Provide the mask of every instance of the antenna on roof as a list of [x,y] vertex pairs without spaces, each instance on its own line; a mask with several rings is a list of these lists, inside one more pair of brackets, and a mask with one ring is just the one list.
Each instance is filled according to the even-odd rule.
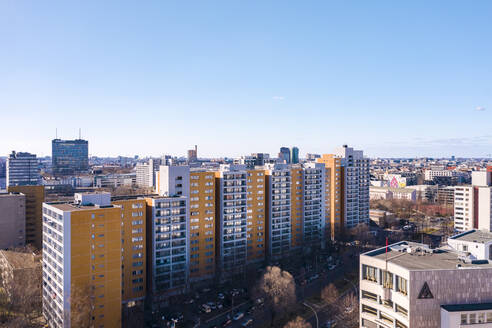
[[55,139],[58,139],[57,132],[57,128],[55,128]]
[[79,141],[81,138],[81,128],[79,128]]

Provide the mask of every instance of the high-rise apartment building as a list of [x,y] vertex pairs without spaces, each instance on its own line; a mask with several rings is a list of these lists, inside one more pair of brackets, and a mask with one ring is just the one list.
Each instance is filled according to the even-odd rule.
[[81,203],[44,203],[43,208],[43,313],[50,326],[58,328],[75,327],[79,325],[71,316],[70,304],[74,301],[70,298],[72,293],[77,294],[91,292],[90,298],[92,302],[91,325],[95,327],[121,327],[122,281],[122,246],[121,242],[122,216],[121,208],[110,204],[110,194],[94,197],[81,195]]
[[37,185],[41,183],[40,169],[39,162],[35,154],[31,154],[26,152],[18,152],[13,151],[7,159],[6,170],[6,186],[31,185]]
[[145,243],[146,203],[144,199],[120,199],[113,202],[109,193],[92,193],[90,194],[75,194],[74,203],[43,203],[43,313],[51,327],[76,327],[80,326],[71,316],[70,304],[76,300],[71,299],[72,293],[89,292],[94,294],[90,296],[92,311],[91,316],[92,320],[91,325],[95,327],[121,327],[121,318],[122,306],[141,305],[146,294],[146,252]]
[[221,277],[223,278],[238,274],[244,271],[247,260],[247,181],[248,173],[244,165],[221,165],[219,171],[215,172],[216,178],[216,246],[217,262]]
[[295,164],[299,163],[299,148],[294,146],[290,150],[290,162],[291,164]]
[[136,185],[141,188],[154,188],[156,185],[156,172],[158,171],[161,164],[161,159],[149,159],[147,163],[137,163],[136,168],[135,166],[136,172]]
[[187,197],[183,196],[163,196],[159,197],[146,198],[147,206],[147,270],[148,288],[147,292],[153,306],[156,307],[167,300],[169,296],[186,292],[188,279],[190,240],[189,206]]
[[323,164],[317,163],[307,163],[303,165],[303,245],[311,247],[321,247],[325,245],[323,243],[325,236],[325,168]]
[[122,262],[122,284],[121,288],[122,296],[122,303],[129,307],[140,304],[142,305],[146,295],[146,281],[147,277],[146,272],[147,269],[146,264],[146,200],[142,198],[124,197],[116,197],[111,203],[113,205],[121,208],[122,216],[121,234]]
[[344,171],[343,171],[340,158],[332,154],[323,154],[320,158],[316,158],[316,163],[323,163],[325,166],[325,229],[327,238],[335,239],[335,236],[339,235],[344,226],[344,201],[343,184],[344,180],[343,175]]
[[87,172],[89,168],[88,159],[88,141],[80,139],[70,140],[52,139],[52,165],[53,175],[58,176],[65,176],[74,175]]
[[25,227],[26,229],[25,218],[26,213],[25,210],[26,197],[23,193],[0,193],[0,249],[4,249],[16,247],[21,247],[25,245]]
[[303,244],[303,235],[304,231],[303,222],[304,197],[303,178],[304,176],[302,167],[299,165],[294,165],[290,167],[291,171],[291,187],[290,194],[291,198],[290,205],[291,209],[290,213],[291,229],[291,249],[294,250],[299,249]]
[[25,186],[9,186],[7,190],[10,192],[15,192],[25,194],[25,243],[33,245],[38,249],[41,249],[42,245],[42,209],[45,198],[45,187],[41,185],[33,186],[23,185]]
[[352,228],[361,223],[369,224],[369,186],[370,182],[369,163],[369,159],[363,157],[363,150],[355,150],[345,145],[335,151],[335,155],[341,159],[343,178],[343,192],[344,222],[344,228]]
[[454,226],[457,231],[465,231],[473,229],[483,229],[488,231],[492,231],[492,166],[483,171],[476,171],[472,172],[472,186],[458,186],[454,187]]
[[216,264],[215,259],[215,247],[216,241],[215,237],[216,233],[215,220],[216,213],[215,208],[215,173],[203,170],[192,170],[189,174],[189,200],[190,214],[189,218],[190,222],[190,257],[189,270],[190,282],[208,279],[212,279],[215,275]]
[[292,239],[291,201],[292,175],[291,168],[285,164],[270,164],[265,166],[266,170],[267,197],[267,216],[266,229],[268,240],[267,247],[267,254],[271,259],[276,260],[290,254]]
[[266,190],[267,190],[265,173],[266,173],[264,169],[259,168],[257,169],[251,169],[247,170],[247,245],[247,262],[249,263],[262,262],[265,258],[265,253],[267,236],[265,234],[267,209],[266,211],[267,197]]

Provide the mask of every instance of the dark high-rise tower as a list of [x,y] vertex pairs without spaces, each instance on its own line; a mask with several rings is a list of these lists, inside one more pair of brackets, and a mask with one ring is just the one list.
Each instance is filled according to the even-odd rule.
[[88,159],[88,141],[80,139],[72,140],[53,139],[52,142],[52,164],[53,174],[56,176],[64,176],[85,173],[89,170]]

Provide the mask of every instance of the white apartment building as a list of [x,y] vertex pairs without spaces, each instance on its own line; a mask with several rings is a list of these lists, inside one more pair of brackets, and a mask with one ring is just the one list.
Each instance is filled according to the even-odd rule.
[[189,166],[185,165],[181,166],[165,166],[160,166],[159,180],[156,185],[157,191],[159,195],[166,196],[185,196],[189,197],[190,183],[190,170]]
[[150,256],[150,287],[148,290],[152,299],[153,306],[166,301],[170,295],[183,293],[187,287],[188,278],[189,256],[190,225],[188,205],[188,198],[184,196],[171,196],[167,197],[159,197],[147,198],[148,213],[147,222],[150,222],[150,229],[151,235],[147,235],[147,239],[151,241],[151,249],[146,250]]
[[454,189],[454,223],[456,231],[465,231],[473,229],[478,229],[492,231],[492,172],[486,171],[474,171],[472,174],[472,186],[456,186]]
[[424,180],[428,181],[432,181],[434,178],[435,177],[452,177],[457,176],[457,172],[452,170],[439,170],[427,169],[429,170],[425,170],[424,176]]
[[143,188],[151,188],[155,187],[156,183],[156,177],[155,173],[160,170],[159,169],[161,161],[160,159],[149,159],[148,163],[137,163],[136,168],[135,166],[136,172],[136,186]]
[[16,153],[14,150],[7,159],[6,166],[6,186],[31,185],[39,185],[41,182],[40,169],[38,160],[35,154],[31,154],[26,152],[20,152]]
[[345,145],[335,151],[335,155],[341,158],[341,162],[344,174],[344,206],[345,210],[344,215],[345,228],[351,228],[356,226],[360,223],[369,223],[369,188],[370,182],[369,163],[369,159],[363,157],[363,150],[355,150]]
[[305,163],[303,167],[303,237],[305,246],[317,246],[324,245],[323,242],[325,235],[325,190],[325,166],[321,163]]
[[266,173],[267,187],[269,197],[267,213],[269,214],[267,220],[269,236],[268,251],[268,256],[273,259],[277,259],[289,254],[291,247],[291,228],[292,224],[291,219],[291,191],[292,179],[290,167],[286,164],[265,164]]
[[455,250],[450,247],[432,250],[426,245],[402,241],[398,243],[371,251],[360,255],[360,327],[373,328],[438,328],[461,327],[492,327],[492,282],[490,278],[492,274],[492,264],[485,260],[474,260],[464,257],[462,252]]
[[221,165],[216,177],[217,179],[216,186],[218,189],[218,198],[216,204],[216,210],[219,220],[216,224],[219,228],[218,241],[216,246],[218,249],[218,267],[224,276],[236,273],[242,272],[246,263],[247,257],[247,171],[245,165]]
[[454,226],[455,230],[460,231],[465,231],[470,230],[474,228],[474,188],[470,186],[456,186],[454,193]]

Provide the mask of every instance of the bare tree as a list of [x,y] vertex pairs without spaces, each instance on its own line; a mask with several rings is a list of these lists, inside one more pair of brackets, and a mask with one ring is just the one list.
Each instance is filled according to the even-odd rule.
[[300,316],[297,316],[296,318],[290,321],[285,325],[284,324],[284,328],[310,328],[312,327],[310,323],[304,320],[305,319]]
[[330,283],[328,286],[324,287],[322,291],[321,292],[321,299],[327,303],[334,303],[338,300],[339,294],[338,290],[337,289],[333,283]]
[[72,284],[70,297],[69,301],[70,305],[70,321],[72,326],[77,327],[83,328],[87,328],[91,327],[92,322],[92,318],[94,306],[94,302],[93,287],[89,285],[80,286],[78,285]]
[[273,266],[268,266],[265,272],[259,281],[256,287],[256,295],[264,298],[266,305],[270,308],[271,314],[271,325],[273,326],[275,320],[278,313],[287,311],[296,302],[295,283],[294,278],[289,272],[281,270],[279,267]]
[[35,266],[16,270],[12,279],[7,282],[4,286],[4,291],[2,294],[2,302],[9,313],[4,317],[9,323],[9,327],[28,327],[32,325],[36,318],[40,317],[42,310],[42,289],[41,285],[42,277],[42,270],[40,262],[35,262]]
[[341,319],[338,323],[341,327],[346,328],[351,328],[359,326],[358,322],[359,318],[359,300],[357,296],[353,293],[349,293],[340,300],[338,312]]

